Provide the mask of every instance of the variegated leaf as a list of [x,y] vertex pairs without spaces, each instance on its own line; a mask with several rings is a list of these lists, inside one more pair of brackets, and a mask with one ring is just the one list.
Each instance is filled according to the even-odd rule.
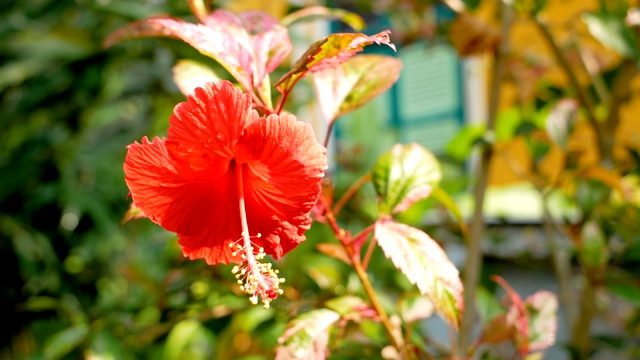
[[392,215],[404,211],[417,201],[428,197],[435,186],[440,182],[442,175],[439,162],[434,155],[419,145],[414,143],[407,145],[397,144],[391,150],[380,157],[374,167],[372,175],[373,184],[379,197],[379,210],[381,214]]
[[340,33],[332,34],[312,44],[304,54],[296,61],[291,70],[284,75],[275,85],[281,93],[288,93],[299,80],[309,72],[314,72],[339,65],[358,52],[362,51],[365,46],[375,43],[379,45],[386,45],[395,50],[395,46],[390,41],[389,35],[390,31],[386,30],[377,34],[370,36],[360,33]]
[[276,360],[321,360],[326,358],[327,354],[328,330],[331,325],[340,319],[340,315],[336,312],[328,309],[317,309],[301,315],[293,320],[287,325],[287,329],[283,335],[278,341],[280,345],[276,350]]
[[375,238],[382,249],[386,257],[391,259],[394,264],[408,279],[411,283],[417,286],[421,294],[427,295],[439,313],[453,326],[457,328],[460,323],[463,306],[462,294],[463,288],[458,271],[441,247],[428,235],[420,230],[404,224],[382,219],[377,221],[375,227]]
[[379,95],[386,91],[399,79],[402,63],[399,59],[388,56],[374,55],[358,55],[337,66],[319,71],[314,74],[314,81],[319,103],[326,121],[330,123],[341,116],[355,110],[369,102]]

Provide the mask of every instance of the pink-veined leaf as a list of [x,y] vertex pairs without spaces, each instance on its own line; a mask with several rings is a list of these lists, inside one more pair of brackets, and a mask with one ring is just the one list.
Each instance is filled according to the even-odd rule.
[[361,16],[355,13],[342,9],[329,8],[322,6],[310,6],[294,12],[282,19],[282,24],[288,27],[297,22],[313,20],[317,18],[325,18],[335,20],[339,20],[345,23],[355,30],[358,31],[362,30],[366,25]]
[[557,321],[558,301],[556,295],[548,291],[539,291],[526,298],[525,305],[530,315],[529,324],[529,351],[542,351],[553,345],[555,342],[557,331]]
[[326,358],[327,354],[327,345],[329,336],[328,331],[330,326],[341,318],[337,312],[327,309],[317,309],[301,315],[288,323],[287,329],[283,335],[278,341],[280,344],[276,350],[276,360],[321,360]]
[[398,80],[402,66],[401,60],[389,56],[375,55],[358,55],[352,57],[345,62],[334,67],[328,68],[314,73],[314,81],[320,106],[327,122],[331,123],[339,117],[355,110],[369,102],[379,95],[386,91]]
[[157,19],[174,19],[174,21],[181,21],[180,19],[176,19],[166,16],[164,17],[158,17],[136,21],[128,24],[111,33],[103,42],[103,47],[107,48],[122,41],[131,39],[147,37],[172,36],[170,33],[166,32],[161,24],[156,23],[150,20]]
[[462,296],[463,287],[459,277],[459,272],[439,245],[428,235],[422,231],[407,225],[394,222],[390,220],[381,219],[375,223],[375,238],[387,258],[391,259],[394,264],[408,279],[411,283],[417,286],[421,294],[427,295],[438,312],[454,327],[458,328],[464,306]]
[[386,215],[393,215],[404,211],[417,201],[428,197],[435,186],[439,184],[442,175],[439,162],[432,153],[417,144],[413,143],[408,145],[397,144],[388,152],[380,156],[372,171],[372,180],[379,199],[379,212]]
[[312,44],[302,56],[296,61],[291,70],[284,75],[275,85],[281,93],[288,93],[299,80],[309,72],[314,72],[339,65],[344,62],[350,57],[363,50],[365,46],[375,43],[379,45],[386,45],[395,50],[395,46],[390,41],[389,35],[390,31],[386,30],[377,34],[370,36],[360,33],[340,33],[332,34]]
[[539,291],[523,300],[504,279],[498,276],[492,278],[501,285],[507,293],[504,301],[508,311],[494,318],[483,329],[481,341],[489,343],[499,343],[509,340],[513,341],[517,352],[523,356],[529,353],[544,350],[555,343],[557,328],[557,319],[558,301],[556,295],[547,291]]
[[243,12],[237,15],[225,10],[216,10],[204,19],[204,24],[194,24],[171,18],[153,18],[132,23],[118,30],[109,36],[105,42],[106,47],[120,41],[133,38],[153,36],[163,36],[181,39],[205,55],[217,60],[247,91],[256,89],[264,102],[270,102],[270,83],[268,74],[274,70],[291,51],[291,44],[288,34],[288,30],[275,19],[263,13],[252,11]]
[[180,90],[185,96],[191,94],[196,87],[202,87],[207,82],[215,82],[221,79],[214,71],[212,68],[198,61],[184,59],[178,61],[176,65],[173,68],[173,75],[174,81]]
[[517,352],[521,354],[525,354],[529,352],[529,314],[521,297],[501,276],[493,276],[492,279],[502,286],[507,293],[505,297],[505,303],[509,306],[505,318],[506,326],[512,329],[512,333]]

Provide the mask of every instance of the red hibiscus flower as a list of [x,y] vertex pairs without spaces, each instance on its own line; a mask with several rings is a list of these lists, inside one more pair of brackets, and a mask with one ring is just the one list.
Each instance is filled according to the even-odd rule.
[[274,298],[273,288],[253,289],[255,285],[246,279],[261,273],[273,276],[270,264],[260,264],[259,260],[266,254],[279,258],[305,240],[304,233],[311,225],[310,210],[319,198],[324,170],[327,166],[325,148],[318,143],[310,126],[298,120],[292,115],[271,115],[262,119],[252,107],[250,96],[226,81],[219,81],[197,89],[186,101],[177,105],[170,120],[167,138],[143,139],[128,146],[128,153],[124,164],[125,178],[135,204],[150,219],[166,229],[177,233],[184,255],[192,259],[203,258],[210,264],[235,262],[241,265],[235,269],[238,279],[245,281],[245,291],[269,299]]

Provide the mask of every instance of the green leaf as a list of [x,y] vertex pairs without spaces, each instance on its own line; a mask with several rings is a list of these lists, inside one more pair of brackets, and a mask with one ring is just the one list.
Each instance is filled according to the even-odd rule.
[[521,109],[514,107],[509,108],[499,112],[496,120],[495,127],[495,134],[496,140],[501,141],[508,141],[514,138],[518,134],[518,130],[522,123]]
[[80,345],[86,339],[89,332],[89,328],[86,324],[82,324],[67,328],[49,337],[45,342],[43,350],[44,359],[49,360],[54,360],[62,358]]
[[57,309],[59,305],[59,301],[57,298],[46,296],[32,296],[27,299],[27,301],[20,306],[21,310],[26,311],[37,312],[42,311],[53,310]]
[[482,286],[477,288],[475,300],[476,302],[476,307],[480,316],[482,320],[485,324],[491,320],[505,313],[505,311],[502,305],[494,296],[491,292]]
[[453,326],[457,328],[460,323],[463,306],[462,293],[463,287],[459,277],[459,273],[440,246],[428,235],[421,230],[402,224],[396,223],[390,220],[378,220],[375,225],[375,238],[387,258],[391,259],[393,263],[408,279],[411,283],[417,286],[421,294],[427,295],[439,313]]
[[590,268],[597,268],[605,265],[609,258],[609,253],[607,247],[605,236],[600,227],[595,221],[589,221],[583,226],[581,234],[581,242],[578,247],[578,253],[583,264]]
[[399,79],[402,63],[399,59],[388,56],[376,55],[359,55],[351,58],[342,64],[319,71],[314,74],[314,81],[319,103],[324,116],[329,124],[339,117],[355,110],[369,102],[379,95],[386,91]]
[[432,193],[433,198],[437,200],[441,204],[448,210],[452,213],[456,220],[457,220],[462,232],[466,235],[468,231],[467,225],[461,211],[454,200],[450,197],[448,193],[442,189],[439,185],[433,188]]
[[282,94],[290,92],[297,82],[300,79],[309,72],[315,72],[339,65],[358,52],[362,51],[365,46],[375,43],[379,45],[387,45],[395,50],[395,46],[390,41],[389,35],[390,31],[386,30],[377,34],[370,36],[360,33],[340,33],[332,34],[312,44],[302,56],[296,61],[291,70],[284,75],[275,85]]
[[623,281],[616,280],[612,281],[607,281],[607,288],[615,295],[623,299],[636,306],[636,307],[640,307],[640,284],[629,281]]
[[623,18],[610,13],[602,13],[598,14],[592,13],[586,13],[582,15],[582,19],[585,23],[591,35],[604,45],[610,48],[623,56],[637,60],[639,59],[640,53],[635,43],[634,38],[630,30],[625,24]]
[[115,337],[107,331],[101,331],[93,336],[88,349],[84,353],[86,359],[115,360],[130,358],[127,353],[123,344]]
[[472,125],[465,125],[450,141],[447,145],[446,150],[447,154],[459,161],[464,161],[470,156],[474,147],[483,137],[486,130],[486,126],[482,124],[476,124]]
[[180,322],[175,325],[169,333],[165,345],[162,360],[186,360],[209,359],[213,357],[214,341],[215,339],[213,333],[199,322],[192,319],[188,319]]
[[182,93],[186,96],[192,93],[196,87],[202,87],[207,82],[216,82],[222,78],[216,74],[212,68],[198,61],[183,59],[184,60],[179,60],[173,69],[174,81]]
[[294,12],[282,19],[282,24],[288,27],[297,22],[313,20],[319,18],[325,18],[333,20],[339,20],[345,23],[357,31],[361,31],[366,25],[366,24],[360,15],[343,9],[328,8],[323,6],[310,6]]
[[288,323],[287,329],[283,335],[278,341],[280,344],[276,351],[276,360],[287,360],[291,359],[310,360],[318,360],[325,359],[326,351],[328,340],[328,330],[331,325],[340,319],[340,315],[336,312],[328,309],[317,309],[301,315]]
[[397,144],[391,150],[380,157],[374,167],[372,174],[372,180],[379,199],[379,213],[387,215],[391,215],[399,213],[407,209],[414,203],[429,196],[433,188],[440,182],[442,175],[439,162],[434,155],[419,145],[414,143],[407,145]]
[[357,313],[363,309],[368,308],[368,304],[361,298],[353,295],[346,295],[339,297],[330,299],[324,303],[326,307],[339,313],[341,316],[350,315]]

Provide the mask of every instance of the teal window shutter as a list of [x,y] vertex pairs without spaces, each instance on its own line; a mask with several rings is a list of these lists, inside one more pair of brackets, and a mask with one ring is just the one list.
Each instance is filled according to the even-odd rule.
[[455,135],[462,125],[464,120],[461,73],[461,64],[454,49],[450,46],[445,44],[434,44],[416,43],[399,49],[399,56],[403,62],[403,71],[397,86],[397,104],[398,114],[396,118],[400,141],[405,143],[410,142],[416,142],[426,147],[435,153],[442,153],[450,139]]

